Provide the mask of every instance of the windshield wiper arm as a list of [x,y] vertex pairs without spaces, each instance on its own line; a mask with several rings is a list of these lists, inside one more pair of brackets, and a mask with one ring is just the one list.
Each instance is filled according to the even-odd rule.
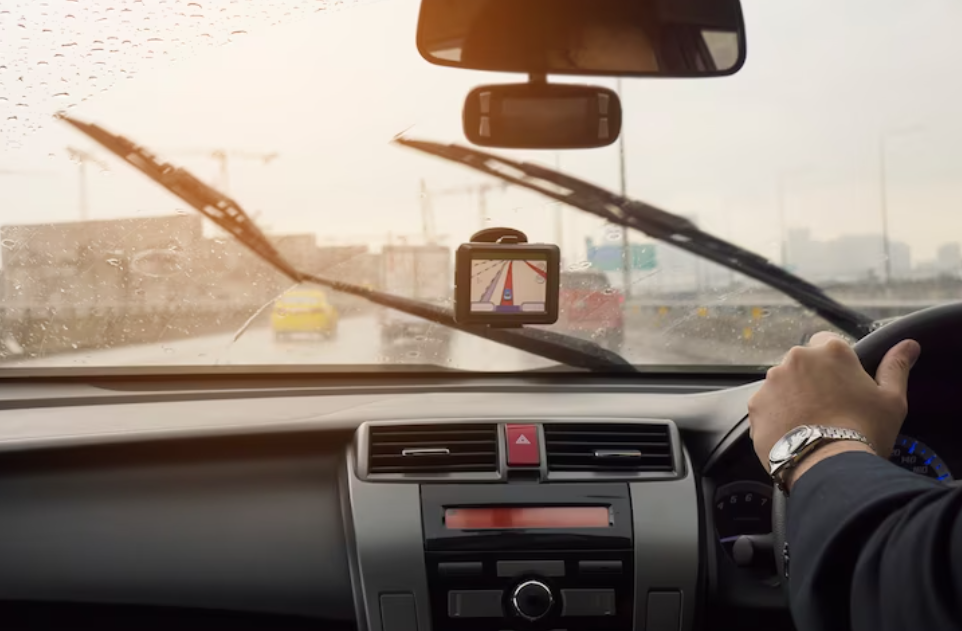
[[295,282],[310,282],[365,299],[373,303],[398,310],[443,326],[455,329],[577,368],[606,372],[635,372],[634,367],[619,355],[591,341],[543,329],[499,329],[458,324],[450,310],[426,303],[299,271],[283,257],[237,202],[205,184],[186,170],[157,160],[153,154],[124,137],[112,134],[98,125],[86,123],[61,114],[62,119],[149,177],[221,227],[267,263]]
[[842,304],[829,296],[820,288],[772,263],[762,256],[701,230],[689,220],[649,204],[616,194],[572,176],[535,164],[512,160],[456,144],[446,144],[397,137],[393,140],[402,145],[464,165],[593,214],[623,227],[635,229],[655,239],[662,241],[762,282],[795,300],[847,334],[859,339],[873,330],[873,319]]

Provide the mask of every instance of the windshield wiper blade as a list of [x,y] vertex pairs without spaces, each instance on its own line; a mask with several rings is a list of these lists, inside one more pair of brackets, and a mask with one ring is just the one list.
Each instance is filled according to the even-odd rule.
[[871,332],[874,327],[871,318],[836,301],[818,287],[774,264],[762,256],[701,230],[690,220],[646,203],[619,195],[580,179],[540,165],[512,160],[456,144],[447,144],[396,137],[393,142],[433,155],[456,162],[590,213],[626,228],[631,228],[766,284],[795,300],[847,334],[859,339]]
[[457,324],[450,310],[437,306],[324,277],[299,271],[283,257],[237,202],[201,181],[186,170],[158,160],[156,156],[124,137],[110,133],[98,125],[85,123],[62,114],[59,117],[146,175],[221,227],[267,263],[295,282],[310,282],[365,299],[375,304],[398,310],[443,326],[455,329],[577,368],[603,372],[635,372],[634,367],[619,355],[591,341],[543,329],[500,329]]

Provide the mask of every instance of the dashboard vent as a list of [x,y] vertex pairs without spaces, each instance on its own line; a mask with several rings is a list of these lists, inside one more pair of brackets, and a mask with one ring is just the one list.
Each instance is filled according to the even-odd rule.
[[368,472],[374,474],[492,472],[498,470],[498,433],[496,424],[419,424],[415,425],[392,425],[370,426],[369,431],[369,453]]
[[669,426],[665,424],[613,423],[557,423],[544,425],[545,444],[548,470],[553,471],[588,472],[592,471],[611,472],[672,472],[674,467]]

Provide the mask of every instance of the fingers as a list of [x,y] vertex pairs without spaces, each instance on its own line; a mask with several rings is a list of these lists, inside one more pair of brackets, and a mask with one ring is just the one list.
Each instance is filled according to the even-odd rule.
[[876,374],[876,380],[880,388],[901,396],[906,396],[909,373],[919,357],[921,350],[920,346],[915,340],[904,340],[888,351],[880,364]]
[[829,331],[821,331],[812,335],[808,344],[809,347],[816,347],[823,346],[832,341],[837,340],[845,343],[844,338],[837,334]]

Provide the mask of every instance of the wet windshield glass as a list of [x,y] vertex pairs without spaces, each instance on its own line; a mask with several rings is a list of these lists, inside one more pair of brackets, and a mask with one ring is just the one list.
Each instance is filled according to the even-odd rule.
[[[325,289],[291,287],[291,281],[180,200],[54,116],[59,110],[128,138],[239,201],[287,259],[303,271],[451,308],[454,249],[480,227],[509,226],[524,230],[532,241],[558,243],[562,253],[560,316],[552,330],[594,340],[636,364],[704,366],[771,363],[825,322],[777,292],[717,265],[533,193],[389,142],[401,132],[444,143],[462,142],[461,109],[465,94],[477,84],[521,81],[521,76],[462,71],[428,65],[414,48],[417,0],[361,1],[110,0],[66,2],[19,1],[0,5],[0,367],[316,364],[320,365],[430,365],[471,370],[524,370],[552,365],[551,361]],[[958,159],[960,89],[950,78],[962,44],[954,35],[962,9],[947,0],[925,3],[817,1],[793,5],[746,0],[749,61],[733,78],[703,80],[597,79],[595,83],[621,91],[625,112],[623,146],[581,151],[496,151],[513,159],[536,162],[685,216],[706,230],[771,259],[872,318],[892,317],[962,296],[962,168]]]

